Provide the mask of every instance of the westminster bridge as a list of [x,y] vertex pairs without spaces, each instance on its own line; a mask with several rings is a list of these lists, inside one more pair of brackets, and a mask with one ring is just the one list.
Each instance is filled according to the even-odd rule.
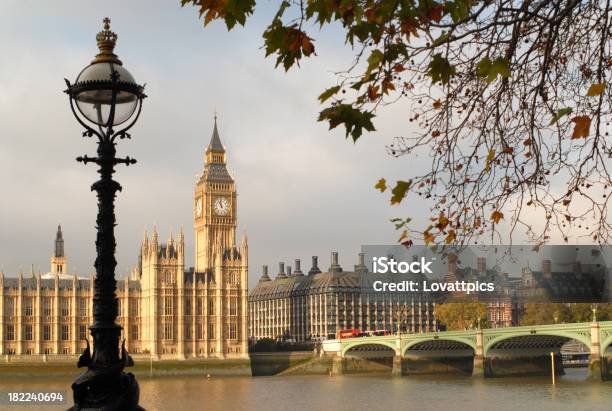
[[574,339],[587,347],[589,358],[588,372],[589,378],[607,380],[612,379],[612,321],[601,322],[560,324],[436,332],[413,334],[395,334],[384,336],[373,336],[328,340],[322,343],[321,356],[332,357],[330,372],[334,374],[348,373],[360,368],[373,369],[391,368],[393,375],[397,376],[424,373],[470,373],[476,377],[551,373],[553,360],[556,374],[564,373],[560,352],[561,346]]

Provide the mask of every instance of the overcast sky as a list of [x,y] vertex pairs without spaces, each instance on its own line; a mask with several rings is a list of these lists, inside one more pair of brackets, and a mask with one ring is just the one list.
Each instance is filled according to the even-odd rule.
[[223,23],[213,23],[205,29],[194,7],[180,8],[180,0],[170,1],[39,2],[3,0],[0,4],[0,37],[4,54],[0,66],[0,151],[2,203],[0,210],[0,262],[6,275],[29,272],[31,264],[43,273],[48,271],[57,223],[63,227],[70,272],[87,275],[93,270],[96,200],[89,188],[97,176],[94,165],[84,166],[73,159],[81,154],[95,154],[95,141],[81,138],[81,130],[70,112],[63,78],[73,80],[97,53],[95,38],[104,16],[112,18],[111,27],[119,36],[116,52],[139,83],[146,83],[147,97],[139,123],[132,129],[132,140],[119,142],[118,155],[135,157],[139,164],[128,168],[120,166],[115,178],[124,186],[116,201],[118,277],[135,265],[144,229],[156,224],[161,240],[183,225],[188,249],[186,266],[194,265],[192,212],[195,177],[203,168],[203,154],[211,135],[215,108],[219,113],[219,132],[228,153],[228,167],[238,183],[239,234],[246,229],[249,239],[250,286],[259,279],[262,264],[269,264],[274,275],[281,260],[293,265],[293,258],[301,258],[307,271],[311,255],[320,255],[320,268],[328,268],[330,250],[340,251],[340,264],[351,269],[362,244],[393,244],[398,236],[388,219],[409,213],[413,217],[425,216],[426,208],[414,203],[391,208],[387,197],[372,188],[378,178],[405,179],[424,164],[424,159],[392,159],[384,151],[393,136],[410,134],[408,108],[402,102],[378,114],[377,131],[364,136],[357,144],[345,140],[343,130],[328,131],[326,124],[315,121],[320,108],[315,97],[334,82],[333,72],[347,67],[353,57],[340,32],[328,29],[315,34],[318,57],[303,62],[300,69],[288,72],[274,69],[274,59],[264,59],[261,34],[274,11],[260,7],[245,28],[227,32]]

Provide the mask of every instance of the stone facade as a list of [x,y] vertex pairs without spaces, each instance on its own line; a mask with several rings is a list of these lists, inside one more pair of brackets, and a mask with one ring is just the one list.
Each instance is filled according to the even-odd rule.
[[[122,326],[127,350],[132,353],[150,354],[154,358],[244,358],[248,357],[247,320],[248,255],[247,239],[245,235],[238,247],[235,241],[237,198],[233,177],[227,172],[225,150],[220,140],[215,119],[213,134],[206,151],[204,170],[195,187],[194,218],[196,267],[186,269],[184,236],[181,228],[176,240],[171,234],[166,243],[160,243],[155,228],[150,239],[146,232],[141,245],[138,265],[129,276],[117,281],[117,296],[119,303],[118,323]],[[58,226],[54,254],[51,258],[51,272],[43,275],[32,272],[27,279],[21,274],[16,278],[5,277],[0,272],[0,355],[72,355],[82,353],[89,335],[88,328],[92,320],[93,274],[87,279],[67,274],[67,258],[64,252],[63,234]]]
[[337,338],[340,330],[353,329],[364,331],[386,330],[395,333],[399,321],[401,329],[412,333],[435,331],[434,303],[428,300],[427,293],[386,293],[364,292],[362,287],[368,276],[368,272],[361,253],[353,271],[344,271],[338,262],[338,254],[333,251],[330,268],[324,273],[318,267],[317,257],[312,257],[312,266],[306,276],[301,270],[300,260],[295,260],[295,271],[289,267],[285,268],[284,263],[279,263],[279,272],[274,280],[270,279],[267,266],[263,266],[263,273],[258,283],[249,296],[249,334],[251,341],[267,338],[300,342],[312,340]]

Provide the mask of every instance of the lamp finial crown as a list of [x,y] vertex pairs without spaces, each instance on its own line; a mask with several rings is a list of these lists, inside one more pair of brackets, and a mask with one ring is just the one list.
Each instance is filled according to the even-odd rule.
[[109,62],[121,65],[122,63],[114,53],[114,49],[118,37],[117,34],[110,30],[110,18],[106,17],[103,20],[103,30],[96,35],[96,41],[100,52],[96,56],[92,62],[92,64],[103,62]]

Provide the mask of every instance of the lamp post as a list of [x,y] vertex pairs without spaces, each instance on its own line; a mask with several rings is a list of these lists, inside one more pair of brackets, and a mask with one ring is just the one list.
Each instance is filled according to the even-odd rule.
[[119,341],[122,327],[116,323],[118,312],[115,273],[116,264],[115,253],[116,245],[114,231],[115,224],[114,201],[116,192],[121,190],[120,184],[112,179],[116,164],[134,165],[135,160],[130,158],[117,158],[115,147],[118,139],[131,138],[127,131],[137,122],[142,106],[142,100],[146,97],[143,86],[138,85],[113,52],[118,36],[110,30],[110,19],[104,18],[104,29],[96,35],[99,52],[91,63],[80,72],[74,84],[66,81],[71,110],[79,123],[84,128],[83,137],[95,137],[97,141],[97,157],[82,156],[77,158],[78,162],[98,164],[100,178],[90,188],[97,193],[98,203],[96,247],[97,255],[95,265],[96,272],[93,301],[93,324],[89,327],[93,342],[93,352],[90,352],[89,341],[78,362],[78,367],[88,367],[87,371],[78,377],[72,385],[74,400],[73,410],[87,409],[110,410],[138,410],[139,388],[134,375],[123,371],[126,366],[132,366],[133,362],[125,348],[125,339],[119,347]]

